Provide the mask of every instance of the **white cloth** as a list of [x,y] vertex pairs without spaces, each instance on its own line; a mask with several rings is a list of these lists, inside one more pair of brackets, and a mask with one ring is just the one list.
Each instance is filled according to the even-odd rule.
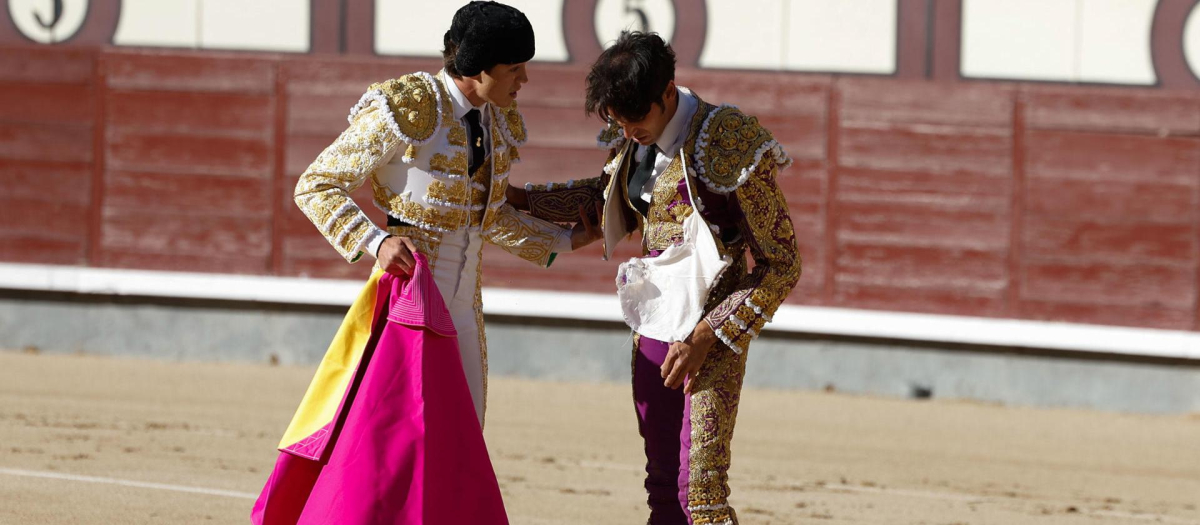
[[[691,334],[703,315],[708,293],[720,274],[729,265],[729,260],[722,257],[710,230],[698,211],[694,210],[683,222],[683,243],[669,247],[655,258],[633,258],[619,266],[616,282],[619,300],[626,323],[637,333],[665,342],[683,341]],[[690,185],[686,184],[693,203],[696,201]]]

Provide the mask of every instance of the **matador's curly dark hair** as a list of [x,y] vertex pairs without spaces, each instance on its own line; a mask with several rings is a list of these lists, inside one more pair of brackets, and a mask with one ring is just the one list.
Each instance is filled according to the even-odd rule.
[[616,117],[629,121],[639,121],[648,114],[653,104],[663,105],[663,96],[669,83],[674,80],[676,60],[674,51],[658,34],[624,31],[614,44],[604,51],[592,66],[586,80],[586,94],[585,109],[588,115],[596,114],[606,120]]

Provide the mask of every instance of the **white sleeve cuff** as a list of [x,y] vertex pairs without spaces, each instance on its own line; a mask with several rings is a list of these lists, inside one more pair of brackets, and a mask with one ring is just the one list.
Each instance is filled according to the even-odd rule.
[[377,229],[373,232],[371,237],[368,241],[365,247],[365,251],[373,257],[377,257],[378,251],[383,241],[390,236],[386,231]]

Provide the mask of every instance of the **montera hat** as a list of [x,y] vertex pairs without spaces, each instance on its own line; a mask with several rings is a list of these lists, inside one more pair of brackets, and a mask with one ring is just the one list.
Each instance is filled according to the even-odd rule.
[[454,16],[451,27],[446,33],[444,39],[448,50],[455,45],[454,65],[459,74],[466,76],[474,76],[499,64],[515,64],[529,61],[534,56],[535,44],[533,28],[525,15],[516,8],[493,1],[473,1],[458,10]]

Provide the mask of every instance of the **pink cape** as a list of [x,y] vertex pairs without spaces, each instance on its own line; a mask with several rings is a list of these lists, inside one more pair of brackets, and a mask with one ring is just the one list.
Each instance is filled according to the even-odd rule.
[[277,463],[253,509],[251,519],[255,524],[333,523],[352,524],[508,524],[503,503],[463,372],[454,326],[424,258],[420,256],[411,279],[384,274],[379,278],[369,338],[333,420],[305,439],[281,449]]

